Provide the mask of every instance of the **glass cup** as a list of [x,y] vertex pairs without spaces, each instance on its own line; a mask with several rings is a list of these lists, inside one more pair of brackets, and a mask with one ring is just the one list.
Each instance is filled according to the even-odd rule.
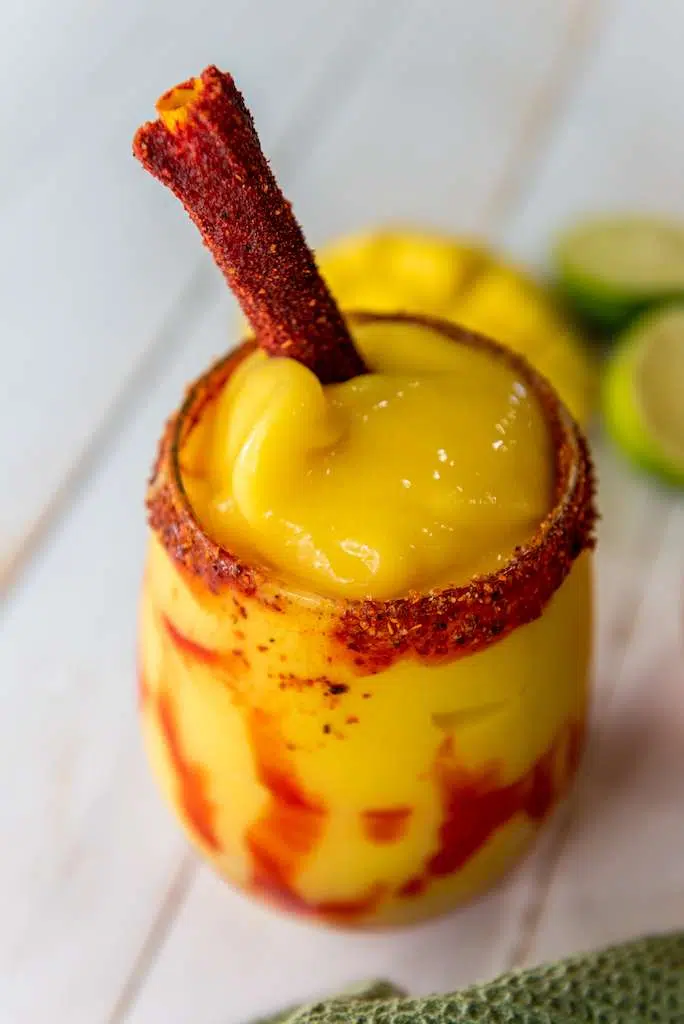
[[516,368],[540,401],[553,442],[555,485],[553,507],[533,538],[500,571],[468,582],[390,601],[334,599],[301,589],[264,566],[251,565],[212,542],[196,519],[184,488],[185,458],[196,426],[253,343],[247,342],[196,381],[163,435],[148,497],[151,536],[140,613],[140,707],[146,745],[155,776],[191,840],[225,878],[254,896],[309,919],[337,925],[363,927],[404,924],[442,913],[489,887],[518,859],[572,782],[580,758],[587,714],[591,627],[591,540],[594,518],[592,469],[584,438],[548,384],[515,355],[488,340],[430,318],[350,314],[351,323],[403,319],[446,334],[454,343],[483,346]]

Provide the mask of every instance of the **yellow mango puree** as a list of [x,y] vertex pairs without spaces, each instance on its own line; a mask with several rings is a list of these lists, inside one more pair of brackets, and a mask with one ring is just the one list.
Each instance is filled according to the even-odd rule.
[[541,409],[516,372],[484,350],[468,347],[417,325],[398,322],[357,326],[353,335],[370,372],[346,382],[325,387],[302,364],[286,358],[271,359],[257,350],[243,362],[220,396],[214,416],[207,416],[194,436],[195,470],[184,481],[192,504],[207,532],[229,550],[265,563],[321,594],[386,599],[495,570],[531,537],[550,505],[553,462]]

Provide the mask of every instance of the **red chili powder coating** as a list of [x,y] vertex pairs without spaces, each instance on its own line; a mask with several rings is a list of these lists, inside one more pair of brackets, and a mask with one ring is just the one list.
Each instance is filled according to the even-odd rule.
[[170,761],[174,769],[178,788],[178,797],[185,820],[200,839],[215,852],[219,852],[221,848],[214,824],[215,808],[206,794],[206,771],[202,765],[195,764],[188,759],[183,749],[172,699],[168,692],[162,691],[157,695],[157,711],[160,728],[165,741]]
[[392,843],[399,840],[405,833],[412,813],[412,807],[397,807],[393,808],[376,809],[363,811],[361,815],[362,824],[367,838],[372,842],[379,844]]

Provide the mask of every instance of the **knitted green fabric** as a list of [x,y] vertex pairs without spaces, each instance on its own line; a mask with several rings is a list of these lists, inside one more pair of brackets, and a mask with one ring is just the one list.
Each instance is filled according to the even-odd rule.
[[528,970],[511,972],[491,982],[474,986],[449,995],[410,999],[389,983],[374,982],[325,1001],[275,1015],[268,1019],[273,1024],[406,1024],[684,1024],[684,937],[683,933],[648,938]]
[[[380,980],[372,981],[349,987],[331,998],[323,1005],[327,1006],[334,1002],[342,1002],[348,1007],[352,1002],[365,1001],[388,1000],[394,997],[406,995],[401,989],[389,982]],[[268,1016],[253,1020],[250,1024],[289,1024],[291,1019],[306,1020],[306,1012],[314,1007],[300,1007],[294,1006]],[[316,1009],[323,1004],[318,1003]],[[353,1017],[346,1018],[351,1021]]]

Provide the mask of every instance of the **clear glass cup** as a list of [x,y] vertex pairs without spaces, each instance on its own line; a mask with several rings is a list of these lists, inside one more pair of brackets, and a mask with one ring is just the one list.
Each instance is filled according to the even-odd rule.
[[[183,486],[183,458],[195,427],[252,344],[247,342],[197,380],[163,436],[148,496],[151,536],[142,595],[140,627],[140,707],[146,746],[158,783],[191,840],[225,878],[252,895],[312,920],[357,928],[401,924],[443,913],[493,884],[521,855],[572,782],[580,758],[587,714],[592,615],[590,540],[594,521],[592,469],[585,440],[549,385],[513,353],[439,320],[404,318],[447,335],[456,343],[489,347],[493,357],[514,362],[541,403],[553,442],[556,485],[553,507],[531,541],[498,573],[394,601],[348,601],[306,592],[260,565],[249,565],[211,541],[195,517]],[[375,314],[354,314],[351,323],[379,319]]]

